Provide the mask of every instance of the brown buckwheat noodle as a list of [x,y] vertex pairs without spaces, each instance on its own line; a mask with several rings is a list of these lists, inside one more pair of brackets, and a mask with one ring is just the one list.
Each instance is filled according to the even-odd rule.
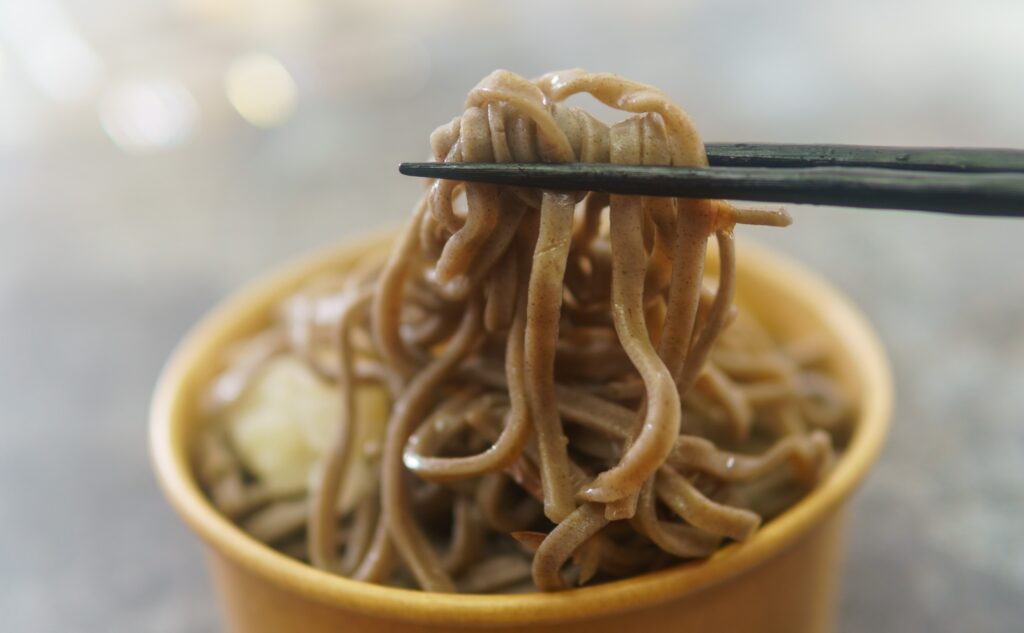
[[[826,473],[852,414],[848,397],[826,371],[823,345],[811,339],[779,345],[749,315],[735,308],[735,224],[787,225],[785,212],[736,208],[723,201],[540,191],[438,180],[432,183],[385,263],[369,262],[353,272],[315,280],[286,301],[273,327],[232,350],[208,400],[213,421],[199,448],[197,470],[216,507],[255,537],[327,571],[369,581],[450,592],[546,590],[639,574],[686,559],[708,556],[726,540],[745,541],[766,520],[799,498]],[[569,70],[530,81],[507,71],[494,71],[470,92],[464,112],[430,136],[437,161],[536,162],[598,162],[706,166],[704,147],[687,115],[658,89],[613,75]],[[580,92],[629,115],[611,127],[564,101]],[[713,236],[720,256],[716,280],[704,274],[707,243]],[[285,423],[271,405],[292,412]]]

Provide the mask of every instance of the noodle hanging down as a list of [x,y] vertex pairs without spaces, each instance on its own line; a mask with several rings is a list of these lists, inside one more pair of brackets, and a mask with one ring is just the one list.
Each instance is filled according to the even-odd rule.
[[[198,450],[197,472],[216,507],[258,539],[329,572],[374,582],[448,592],[547,590],[644,573],[682,560],[708,556],[725,541],[746,541],[762,523],[795,502],[828,472],[852,415],[849,398],[825,370],[824,347],[811,339],[778,345],[751,316],[733,306],[736,255],[732,232],[735,224],[787,225],[785,212],[736,208],[723,201],[541,191],[436,180],[425,194],[386,262],[370,262],[346,274],[315,280],[287,300],[272,328],[232,349],[207,401],[212,423]],[[617,76],[569,70],[530,81],[507,71],[495,71],[470,92],[463,114],[431,135],[432,155],[440,162],[598,162],[706,166],[703,145],[688,117],[658,89]],[[581,92],[629,116],[611,127],[563,101]],[[708,240],[714,237],[720,255],[716,281],[704,271]]]

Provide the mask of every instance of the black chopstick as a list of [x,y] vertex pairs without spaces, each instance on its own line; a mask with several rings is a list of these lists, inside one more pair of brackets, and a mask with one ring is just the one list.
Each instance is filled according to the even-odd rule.
[[620,194],[731,199],[930,211],[977,216],[1024,216],[1024,173],[955,173],[856,167],[766,168],[762,167],[727,167],[693,168],[586,163],[553,164],[489,163],[403,163],[398,170],[405,175],[572,191],[587,190]]
[[867,167],[893,169],[959,172],[1024,172],[1024,151],[1008,149],[974,148],[935,148],[846,145],[742,143],[707,143],[705,147],[710,165],[716,167]]

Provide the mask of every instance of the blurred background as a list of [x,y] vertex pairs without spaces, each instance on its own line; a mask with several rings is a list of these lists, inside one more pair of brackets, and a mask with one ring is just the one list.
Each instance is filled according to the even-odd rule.
[[[661,86],[692,115],[707,140],[1024,147],[1024,2],[915,0],[538,2],[238,0],[0,0],[0,616],[11,631],[216,631],[218,618],[197,543],[164,503],[151,476],[145,443],[147,402],[159,368],[177,340],[211,304],[248,279],[304,251],[407,216],[421,185],[396,175],[397,162],[425,158],[429,131],[459,112],[467,90],[499,66],[530,76],[567,66],[614,72]],[[840,631],[1020,631],[1024,599],[1024,222],[794,206],[795,227],[784,231],[744,230],[816,267],[862,306],[889,345],[899,391],[894,428],[881,462],[855,503],[840,617]]]

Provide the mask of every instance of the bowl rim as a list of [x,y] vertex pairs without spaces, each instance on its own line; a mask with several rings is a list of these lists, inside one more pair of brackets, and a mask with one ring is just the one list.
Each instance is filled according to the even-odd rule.
[[283,294],[316,271],[386,246],[396,233],[392,228],[355,237],[313,252],[253,280],[214,306],[182,339],[161,371],[150,407],[149,451],[161,488],[175,510],[209,547],[266,581],[323,604],[369,616],[433,624],[487,625],[500,623],[547,624],[595,617],[653,606],[718,584],[771,558],[821,522],[854,491],[880,453],[888,428],[892,404],[892,376],[883,346],[865,317],[846,297],[813,272],[785,256],[742,239],[738,269],[745,274],[770,280],[783,278],[790,294],[806,298],[829,328],[842,332],[842,350],[849,355],[862,389],[856,429],[830,476],[798,503],[764,525],[746,543],[728,545],[706,559],[635,577],[553,593],[502,595],[438,594],[366,583],[324,572],[280,553],[248,536],[210,504],[193,475],[182,425],[186,387],[191,369],[228,336],[241,318]]

